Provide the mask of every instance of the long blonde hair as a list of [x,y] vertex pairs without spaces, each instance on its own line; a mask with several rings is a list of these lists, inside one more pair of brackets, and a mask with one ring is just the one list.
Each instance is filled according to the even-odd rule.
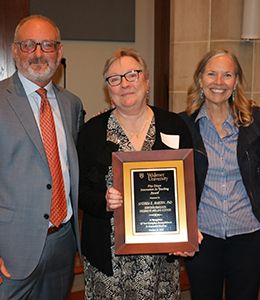
[[227,55],[233,60],[235,67],[236,76],[238,80],[237,83],[236,90],[234,94],[234,100],[231,95],[229,102],[230,108],[234,119],[234,123],[237,127],[241,126],[245,127],[250,125],[253,122],[252,109],[256,105],[255,101],[249,99],[245,96],[244,83],[244,77],[242,69],[239,62],[237,58],[230,50],[224,49],[216,49],[212,50],[205,54],[198,64],[193,77],[193,81],[192,85],[188,88],[187,99],[187,104],[186,111],[188,115],[190,115],[199,109],[205,100],[200,95],[201,90],[200,83],[200,79],[204,71],[207,64],[211,58],[218,56],[222,56]]

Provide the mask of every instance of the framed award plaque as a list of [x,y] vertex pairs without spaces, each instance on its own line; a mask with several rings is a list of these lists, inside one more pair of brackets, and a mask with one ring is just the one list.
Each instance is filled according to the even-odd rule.
[[113,179],[113,186],[123,194],[123,205],[114,211],[115,225],[115,251],[117,255],[128,254],[171,253],[178,251],[196,251],[198,248],[198,236],[196,206],[193,149],[181,149],[179,150],[163,150],[128,152],[113,152],[112,157]]

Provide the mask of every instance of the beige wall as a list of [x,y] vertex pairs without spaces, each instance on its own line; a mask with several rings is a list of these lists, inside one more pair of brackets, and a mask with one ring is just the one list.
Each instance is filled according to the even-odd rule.
[[247,82],[246,89],[249,97],[254,99],[260,104],[260,41],[244,41],[240,39],[242,23],[243,7],[243,0],[171,0],[171,26],[170,49],[170,110],[178,112],[183,110],[186,105],[186,94],[188,86],[191,84],[193,73],[197,64],[205,52],[213,48],[229,48],[233,50],[238,57],[242,67]]
[[[102,73],[105,60],[119,47],[132,47],[139,51],[146,61],[150,70],[150,82],[153,83],[154,39],[154,0],[137,0],[136,3],[136,25],[135,23],[136,37],[135,42],[130,43],[108,42],[80,41],[63,41],[64,49],[64,55],[67,65],[66,70],[66,87],[80,97],[84,103],[84,107],[87,113],[86,120],[101,110],[102,112],[107,106],[104,100],[103,83]],[[63,84],[63,77],[59,81],[62,86]],[[98,20],[97,21],[102,22],[102,20]],[[119,11],[118,13],[123,13]]]

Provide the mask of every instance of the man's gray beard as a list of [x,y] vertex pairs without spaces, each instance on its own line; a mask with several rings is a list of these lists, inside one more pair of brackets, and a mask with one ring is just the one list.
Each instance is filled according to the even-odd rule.
[[57,69],[58,68],[51,68],[49,65],[48,67],[44,72],[40,74],[37,72],[33,70],[29,67],[24,75],[30,80],[34,82],[40,82],[47,81],[51,79],[55,73]]
[[55,62],[57,63],[52,63],[52,66],[48,65],[46,70],[45,71],[40,73],[40,74],[36,71],[32,69],[29,62],[21,62],[18,58],[16,61],[16,66],[19,71],[28,79],[31,81],[35,82],[39,82],[48,81],[52,78],[56,71],[60,63],[60,61]]

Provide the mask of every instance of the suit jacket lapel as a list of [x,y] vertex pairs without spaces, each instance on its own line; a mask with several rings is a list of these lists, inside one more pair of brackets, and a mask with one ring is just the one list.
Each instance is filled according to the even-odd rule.
[[75,163],[76,160],[77,162],[77,157],[75,145],[72,134],[72,114],[67,112],[71,112],[71,104],[65,93],[63,93],[61,89],[58,87],[54,85],[54,90],[58,103],[61,116],[65,133],[67,145],[67,151],[68,159],[70,166],[71,171],[74,167]]
[[66,138],[67,144],[71,143],[71,141],[73,142],[71,138],[71,134],[72,130],[71,126],[72,122],[71,118],[71,114],[67,113],[71,111],[70,104],[70,103],[60,89],[60,88],[54,85],[54,90],[58,104],[62,120]]
[[71,110],[72,112],[70,99],[66,95],[66,93],[64,93],[56,86],[54,86],[54,90],[59,107],[62,120],[66,138],[67,148],[67,153],[69,168],[70,172],[69,173],[71,185],[71,198],[72,202],[71,202],[76,219],[77,217],[77,212],[78,190],[78,165],[77,154],[74,140],[72,134],[72,121],[73,123],[72,117]]
[[9,79],[11,80],[9,86],[7,87],[7,91],[10,95],[7,100],[15,113],[18,119],[20,120],[21,124],[25,130],[42,157],[46,164],[48,164],[41,138],[39,130],[34,116],[29,102],[23,87],[16,73]]

